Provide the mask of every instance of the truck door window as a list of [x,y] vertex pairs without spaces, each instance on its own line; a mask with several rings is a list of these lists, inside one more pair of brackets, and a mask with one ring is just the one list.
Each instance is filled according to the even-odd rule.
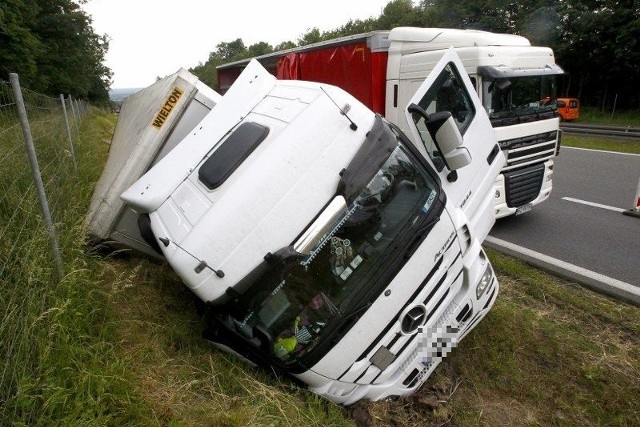
[[[463,135],[475,116],[475,109],[472,100],[463,83],[454,65],[450,63],[443,70],[418,104],[422,108],[429,114],[444,111],[449,111],[454,118],[460,132]],[[413,117],[422,140],[431,158],[438,157],[436,147],[430,135],[423,118]]]

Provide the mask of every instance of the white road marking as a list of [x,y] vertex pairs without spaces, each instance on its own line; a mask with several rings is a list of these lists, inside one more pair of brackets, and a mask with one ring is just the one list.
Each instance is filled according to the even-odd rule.
[[630,156],[640,156],[640,154],[633,153],[629,153],[613,151],[601,150],[584,148],[572,147],[562,145],[560,150],[568,149],[586,151],[596,152],[599,153],[616,154]]
[[640,287],[636,286],[566,262],[558,259],[491,236],[487,236],[484,243],[487,246],[522,260],[539,268],[545,269],[561,276],[581,283],[588,287],[615,297],[623,299],[632,302],[637,305],[640,305]]
[[581,204],[599,208],[604,209],[605,209],[617,212],[623,212],[626,210],[624,209],[619,208],[592,202],[586,201],[578,199],[567,197],[562,197],[562,200]]

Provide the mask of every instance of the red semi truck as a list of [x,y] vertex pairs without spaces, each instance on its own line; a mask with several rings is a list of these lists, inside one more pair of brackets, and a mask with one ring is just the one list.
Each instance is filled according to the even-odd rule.
[[[335,85],[347,91],[367,106],[407,132],[410,128],[402,112],[421,83],[449,47],[453,46],[460,57],[494,128],[500,147],[506,155],[507,163],[495,183],[495,217],[499,218],[525,212],[548,198],[552,188],[553,158],[557,156],[560,144],[559,120],[556,109],[556,78],[564,72],[555,62],[552,50],[546,47],[532,47],[528,40],[520,36],[479,31],[432,28],[413,28],[404,27],[386,31],[378,31],[346,37],[264,55],[256,58],[270,73],[281,79],[316,81]],[[218,66],[218,92],[224,94],[246,66],[249,60],[244,60]],[[425,155],[433,157],[434,147],[425,147]]]

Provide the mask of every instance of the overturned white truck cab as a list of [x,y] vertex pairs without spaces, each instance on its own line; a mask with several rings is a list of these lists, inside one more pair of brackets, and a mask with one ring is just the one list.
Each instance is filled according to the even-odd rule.
[[[210,304],[205,337],[224,350],[298,378],[311,390],[340,405],[406,395],[418,389],[442,359],[487,313],[497,297],[498,283],[480,244],[493,224],[493,183],[505,161],[490,124],[455,53],[450,50],[422,87],[407,112],[415,131],[410,137],[339,88],[321,83],[277,80],[253,60],[218,104],[188,136],[121,196],[137,213],[149,213],[152,231],[170,265],[199,298]],[[465,117],[444,112],[427,115],[423,106],[442,95],[455,96],[468,107]],[[433,137],[440,159],[434,163],[425,151]]]

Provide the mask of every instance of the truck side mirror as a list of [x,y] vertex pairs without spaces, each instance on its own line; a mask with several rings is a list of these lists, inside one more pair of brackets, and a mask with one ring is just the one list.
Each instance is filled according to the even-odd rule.
[[471,157],[469,152],[463,145],[463,138],[458,128],[452,115],[449,111],[442,111],[429,115],[419,105],[412,104],[408,107],[408,111],[413,114],[417,114],[423,117],[427,128],[441,155],[444,159],[448,168],[453,171],[461,168],[467,165],[471,162]]

